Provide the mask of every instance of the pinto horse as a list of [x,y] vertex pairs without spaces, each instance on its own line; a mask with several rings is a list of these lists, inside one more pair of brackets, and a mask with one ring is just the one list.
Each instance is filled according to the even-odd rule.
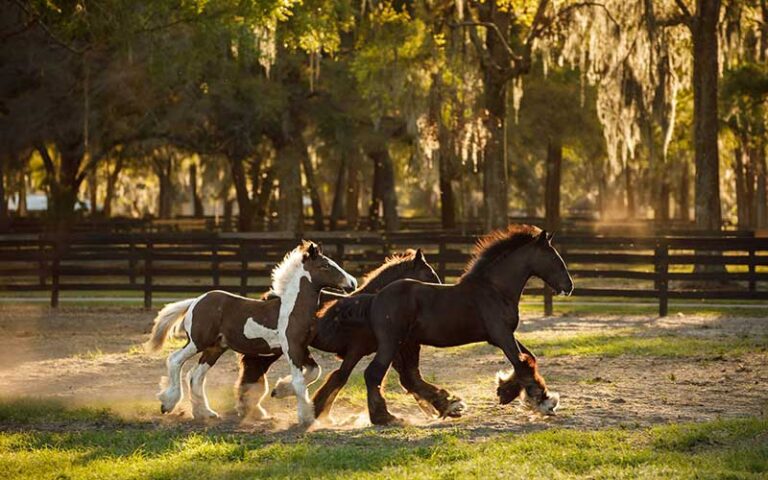
[[221,291],[211,291],[200,296],[166,305],[156,317],[150,340],[144,345],[151,351],[159,349],[175,325],[179,324],[187,338],[187,343],[168,357],[168,386],[159,395],[162,413],[171,412],[182,397],[181,370],[184,363],[198,353],[202,352],[199,363],[188,372],[194,418],[218,417],[210,407],[205,392],[204,383],[205,375],[227,349],[252,356],[286,354],[290,366],[293,391],[298,398],[298,421],[304,425],[310,424],[316,419],[308,395],[304,367],[310,367],[319,376],[319,368],[309,354],[308,345],[316,328],[316,307],[320,290],[327,287],[349,290],[357,287],[357,281],[329,258],[323,255],[318,245],[304,241],[300,246],[289,252],[272,273],[272,293],[268,300],[254,300]]
[[[320,298],[322,306],[318,312],[318,332],[309,345],[319,350],[337,354],[343,361],[341,366],[330,374],[313,398],[316,418],[321,418],[328,414],[335,398],[348,379],[354,367],[362,358],[375,352],[377,348],[376,339],[369,325],[368,312],[375,293],[394,281],[405,278],[440,284],[440,280],[419,249],[393,255],[387,259],[383,265],[365,275],[360,287],[348,296],[333,295],[323,292]],[[273,362],[280,357],[279,353],[271,356],[259,355],[240,355],[240,372],[235,391],[238,413],[266,419],[267,413],[260,405],[268,389],[266,374]],[[464,403],[445,392],[423,380],[418,370],[418,365],[412,366],[398,358],[394,364],[403,387],[413,395],[423,409],[426,403],[433,406],[441,416],[460,416]],[[275,397],[285,396],[284,381],[282,378],[272,392]]]
[[558,396],[550,394],[537,371],[533,354],[514,337],[519,321],[518,303],[524,287],[531,276],[539,277],[557,293],[569,295],[573,289],[573,281],[562,258],[551,243],[551,236],[537,227],[522,225],[496,231],[480,239],[465,273],[455,285],[445,285],[408,280],[399,280],[382,289],[371,302],[369,320],[378,345],[377,352],[364,374],[367,391],[370,420],[375,424],[386,424],[398,421],[388,410],[381,392],[382,381],[397,355],[404,351],[412,351],[417,359],[420,345],[448,347],[484,341],[501,348],[514,367],[514,376],[501,379],[498,391],[502,404],[511,401],[511,395],[519,394],[524,390],[529,403],[544,413],[553,414],[558,402]]

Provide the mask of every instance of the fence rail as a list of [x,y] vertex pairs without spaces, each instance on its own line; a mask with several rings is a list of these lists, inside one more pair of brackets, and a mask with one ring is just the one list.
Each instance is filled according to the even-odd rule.
[[[0,235],[0,292],[49,292],[52,307],[57,307],[62,291],[105,291],[142,293],[146,308],[152,307],[153,294],[161,293],[197,293],[217,288],[245,295],[263,292],[267,289],[271,269],[299,240],[294,235],[283,233],[186,233],[75,234],[64,237],[41,234],[17,235]],[[768,239],[741,236],[697,237],[614,237],[581,235],[560,237],[555,240],[576,281],[575,297],[615,297],[657,299],[661,316],[668,314],[669,299],[768,300]],[[326,252],[353,274],[360,275],[380,264],[386,255],[408,248],[422,248],[441,278],[452,280],[461,274],[477,236],[428,232],[418,232],[383,235],[369,232],[317,232],[311,238],[323,243]],[[537,281],[525,292],[543,295],[545,312],[552,312],[552,294]]]

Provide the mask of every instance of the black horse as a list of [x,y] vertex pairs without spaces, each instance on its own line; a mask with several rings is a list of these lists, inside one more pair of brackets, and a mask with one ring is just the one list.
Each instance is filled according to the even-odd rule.
[[[348,296],[337,295],[325,292],[321,295],[321,308],[318,312],[317,332],[311,346],[320,350],[337,354],[343,361],[339,369],[332,372],[313,398],[317,419],[327,415],[336,396],[346,382],[354,367],[363,357],[376,351],[377,343],[368,321],[368,312],[375,293],[394,281],[401,279],[411,279],[429,282],[440,283],[440,279],[426,260],[421,250],[410,250],[404,253],[391,256],[378,268],[365,276],[360,287]],[[251,413],[262,418],[267,416],[260,403],[267,390],[266,374],[271,366],[281,355],[240,356],[240,373],[236,386],[236,395],[239,413],[243,415]],[[410,357],[406,356],[404,361],[398,356],[395,365],[404,388],[413,394],[423,409],[429,403],[442,415],[459,416],[464,404],[447,393],[422,379],[417,365],[411,365],[407,361]],[[280,397],[290,394],[290,383],[278,383],[272,394]]]
[[418,367],[418,356],[420,345],[447,347],[485,341],[500,348],[513,365],[515,372],[512,378],[502,380],[498,392],[503,403],[509,402],[503,396],[511,381],[520,386],[517,392],[525,392],[530,404],[544,413],[554,413],[558,396],[550,395],[535,368],[535,356],[514,337],[519,321],[518,303],[524,287],[531,276],[539,277],[557,293],[569,295],[573,289],[573,282],[562,258],[550,242],[551,236],[539,228],[522,225],[494,232],[480,240],[465,273],[455,285],[445,285],[409,280],[399,280],[382,289],[373,299],[368,318],[378,346],[377,353],[365,371],[370,421],[375,424],[386,424],[399,420],[388,412],[381,390],[382,381],[396,357],[406,352],[409,365]]

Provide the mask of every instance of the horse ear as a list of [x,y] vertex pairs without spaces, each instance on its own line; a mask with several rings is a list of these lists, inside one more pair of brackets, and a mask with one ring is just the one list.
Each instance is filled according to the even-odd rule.
[[314,243],[310,241],[304,241],[303,245],[304,245],[306,250],[305,253],[305,259],[312,259],[312,260],[316,259],[319,253],[319,247]]
[[550,237],[549,234],[546,230],[542,229],[539,235],[537,240],[542,243],[547,243]]
[[546,236],[547,240],[551,242],[554,237],[554,233],[547,233]]
[[417,248],[414,258],[415,261],[418,262],[426,263],[426,261],[425,257],[421,248]]
[[323,252],[322,243],[318,242],[316,245],[316,248],[317,254],[322,255]]

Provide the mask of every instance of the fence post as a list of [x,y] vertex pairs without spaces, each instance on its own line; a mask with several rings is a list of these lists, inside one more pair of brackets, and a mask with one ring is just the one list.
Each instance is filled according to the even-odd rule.
[[46,246],[47,242],[41,238],[38,237],[39,244],[38,249],[38,257],[39,279],[39,284],[42,288],[46,286],[47,276],[48,275],[47,268],[48,264],[47,259],[47,250]]
[[756,257],[755,246],[750,246],[748,253],[749,263],[748,267],[749,275],[749,292],[752,293],[756,292]]
[[550,289],[546,284],[547,283],[542,282],[544,291],[543,295],[544,299],[544,316],[553,316],[553,300],[552,293]]
[[657,244],[654,256],[655,258],[655,269],[657,276],[656,286],[659,298],[659,317],[665,317],[668,313],[668,271],[669,261],[668,252],[668,246],[666,242],[662,240]]
[[59,304],[60,280],[60,243],[58,239],[54,241],[52,251],[53,255],[52,262],[52,274],[51,297],[51,308],[57,308]]
[[218,252],[218,238],[212,246],[212,272],[213,286],[218,287],[220,283],[219,258]]
[[137,254],[135,242],[131,237],[129,245],[129,279],[130,285],[136,285],[136,265],[137,263],[136,258]]
[[240,296],[247,296],[247,289],[248,277],[247,273],[248,267],[248,262],[246,256],[246,247],[244,241],[240,241],[239,247],[240,265]]
[[445,257],[447,254],[447,249],[445,239],[441,238],[439,243],[438,260],[438,274],[442,282],[446,282],[446,264]]
[[152,242],[147,239],[144,258],[144,305],[145,309],[151,309],[152,305]]

